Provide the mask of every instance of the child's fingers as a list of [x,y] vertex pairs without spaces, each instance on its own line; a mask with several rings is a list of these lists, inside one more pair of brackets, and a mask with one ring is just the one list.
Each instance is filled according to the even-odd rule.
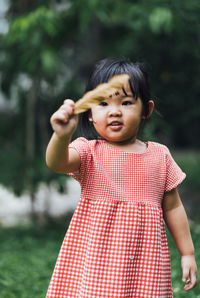
[[65,99],[62,106],[63,108],[70,107],[73,112],[75,106],[75,102],[73,100],[69,99]]
[[52,115],[51,119],[50,120],[51,124],[56,123],[57,123],[61,122],[66,123],[68,122],[68,118],[63,112],[59,110],[60,111],[58,111]]
[[185,282],[186,282],[189,275],[189,267],[185,267],[187,266],[183,267],[182,276],[182,281]]
[[73,108],[71,106],[67,106],[63,105],[59,108],[58,112],[61,112],[66,118],[67,119],[73,115]]
[[184,286],[184,290],[187,291],[195,287],[197,283],[197,273],[192,271],[190,271],[189,276],[189,277],[186,281],[187,284]]
[[78,117],[75,115],[74,114],[74,103],[72,100],[68,99],[67,100],[66,99],[61,107],[51,116],[50,121],[52,127],[55,133],[60,137],[67,136],[65,135],[70,134],[74,132],[77,126],[78,121]]
[[70,117],[73,115],[74,103],[72,100],[65,100],[63,104],[52,116],[50,121],[53,122],[60,122],[67,123]]
[[68,104],[74,106],[75,104],[75,102],[73,100],[69,99],[65,99],[64,102],[64,104]]
[[73,115],[74,111],[74,106],[75,104],[72,100],[68,99],[66,100],[65,100],[63,104],[59,109],[60,110],[62,110],[65,114],[66,116],[71,115],[69,116]]

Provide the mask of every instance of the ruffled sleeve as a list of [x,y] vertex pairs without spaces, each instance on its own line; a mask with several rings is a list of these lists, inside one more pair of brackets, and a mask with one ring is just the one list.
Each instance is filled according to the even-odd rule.
[[71,143],[70,142],[69,148],[75,149],[79,154],[80,155],[81,163],[80,168],[78,171],[71,173],[67,173],[67,174],[75,179],[80,183],[81,183],[82,179],[87,175],[86,171],[88,170],[89,161],[91,157],[91,152],[88,140],[82,137],[80,138],[78,138]]
[[167,192],[175,188],[185,179],[186,175],[181,169],[175,161],[171,155],[171,154],[168,148],[165,145],[166,161],[166,179],[165,188],[165,192]]

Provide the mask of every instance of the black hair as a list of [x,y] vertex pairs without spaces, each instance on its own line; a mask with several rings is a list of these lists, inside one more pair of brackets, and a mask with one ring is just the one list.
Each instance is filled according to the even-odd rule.
[[[86,88],[85,92],[92,90],[102,83],[108,82],[111,77],[117,74],[128,74],[130,77],[129,82],[131,91],[132,91],[133,96],[137,99],[139,96],[143,104],[143,115],[147,116],[149,112],[149,107],[148,102],[151,98],[150,90],[147,73],[144,68],[144,65],[138,62],[134,63],[127,59],[105,59],[98,62],[95,66],[89,78]],[[79,131],[80,135],[88,139],[95,139],[99,137],[94,127],[92,122],[88,121],[90,111],[91,110],[84,112],[79,115]]]

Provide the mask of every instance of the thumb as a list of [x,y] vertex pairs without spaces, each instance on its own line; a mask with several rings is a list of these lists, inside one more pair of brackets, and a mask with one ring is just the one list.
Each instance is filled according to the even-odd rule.
[[189,268],[187,267],[183,267],[182,270],[182,281],[185,282],[186,282],[189,275]]

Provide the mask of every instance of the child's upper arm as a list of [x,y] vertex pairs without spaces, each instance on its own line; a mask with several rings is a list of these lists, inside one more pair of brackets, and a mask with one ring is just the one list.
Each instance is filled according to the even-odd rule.
[[167,211],[171,210],[178,207],[182,204],[177,188],[173,188],[173,189],[169,191],[164,193],[164,195],[162,203],[162,207],[164,212]]
[[67,169],[67,173],[75,172],[79,171],[81,163],[80,155],[79,154],[76,149],[70,148],[68,150],[68,158]]
[[82,137],[76,139],[71,143],[69,144],[68,149],[67,168],[65,172],[66,173],[70,176],[77,180],[81,184],[83,179],[87,179],[90,166],[90,162],[92,157],[91,148],[91,142],[90,142],[86,139]]

